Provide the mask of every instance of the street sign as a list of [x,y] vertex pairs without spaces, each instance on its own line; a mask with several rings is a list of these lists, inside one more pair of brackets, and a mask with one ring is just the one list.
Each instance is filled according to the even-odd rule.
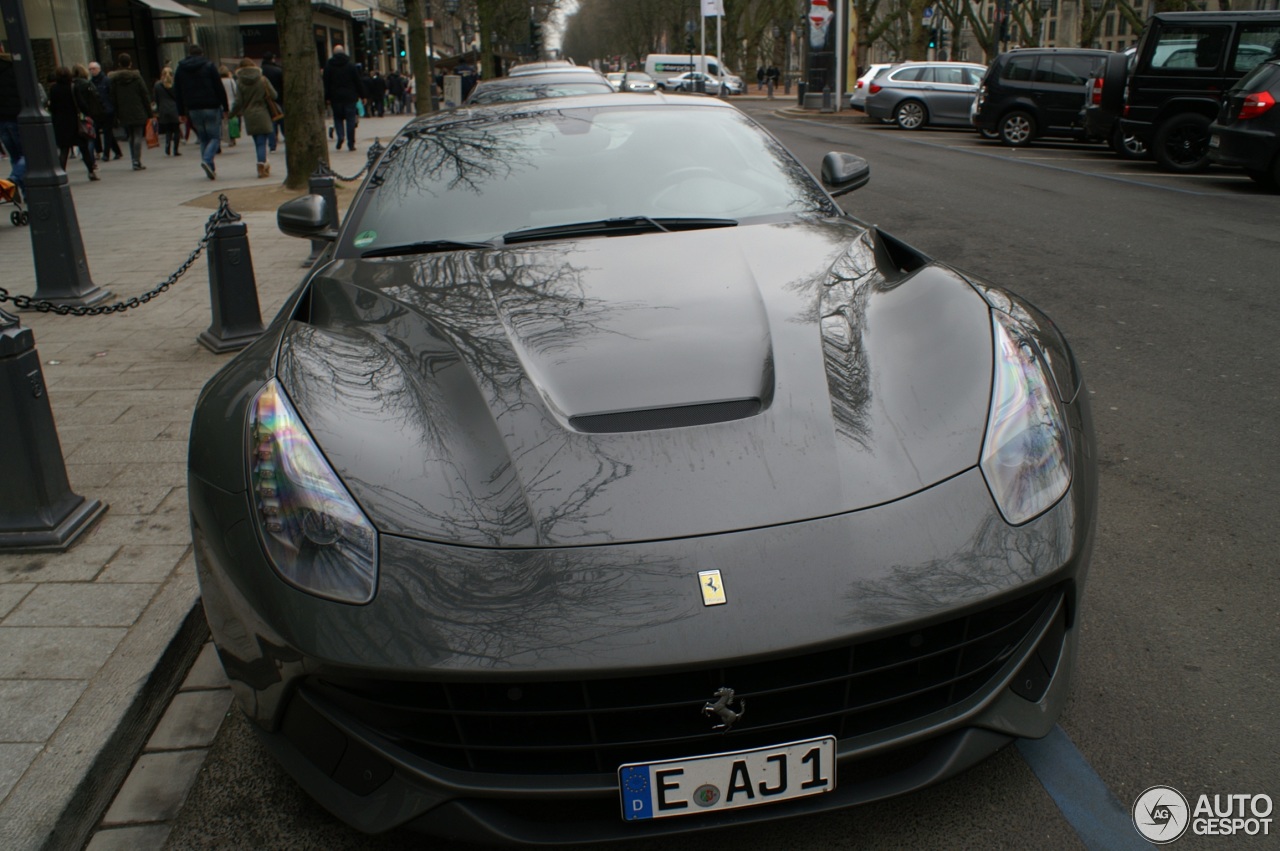
[[369,20],[372,15],[371,9],[365,8],[363,9],[353,9],[350,13],[353,20]]

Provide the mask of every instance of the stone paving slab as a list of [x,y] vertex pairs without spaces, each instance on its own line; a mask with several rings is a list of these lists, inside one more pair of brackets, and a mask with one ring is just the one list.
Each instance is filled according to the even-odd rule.
[[[115,795],[208,633],[200,613],[186,505],[186,446],[191,412],[200,388],[232,355],[214,355],[196,343],[196,336],[210,325],[208,270],[203,256],[169,291],[137,309],[109,316],[76,317],[27,312],[20,319],[33,331],[70,483],[75,493],[110,505],[104,517],[66,553],[0,553],[0,848],[19,850],[82,846]],[[144,151],[145,171],[131,172],[127,163],[103,163],[100,182],[91,184],[79,163],[70,163],[68,182],[93,281],[113,294],[110,302],[144,294],[169,276],[196,246],[222,192],[246,223],[263,319],[267,323],[302,277],[310,242],[283,236],[274,225],[277,204],[299,194],[279,187],[285,168],[283,152],[271,157],[279,178],[258,181],[251,144],[225,149],[218,161],[218,180],[210,182],[200,168],[195,145],[187,145],[181,158],[165,157],[160,149]],[[180,692],[158,748],[145,753],[141,765],[171,769],[199,763],[197,743],[212,735],[230,700],[215,657],[206,654],[198,664],[202,686]],[[29,228],[14,227],[0,219],[0,284],[13,293],[31,294],[37,289]],[[100,831],[92,849],[159,847],[169,829],[149,815],[145,823]],[[362,145],[394,134],[402,118],[362,121]],[[334,170],[350,175],[365,163],[365,151],[332,153]],[[173,775],[165,774],[164,788],[145,798],[173,791]],[[346,187],[339,192],[340,205],[354,194]],[[130,811],[120,802],[114,817]]]

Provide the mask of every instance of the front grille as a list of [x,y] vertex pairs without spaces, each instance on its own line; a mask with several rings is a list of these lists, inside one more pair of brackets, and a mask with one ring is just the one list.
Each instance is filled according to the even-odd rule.
[[[1012,656],[1041,618],[1062,599],[1060,589],[1030,595],[959,618],[854,645],[773,660],[647,676],[551,682],[431,682],[313,678],[304,685],[309,695],[344,712],[384,739],[428,762],[462,770],[515,774],[585,774],[614,771],[619,765],[764,746],[824,735],[845,739],[875,732],[952,707],[977,693]],[[745,716],[727,733],[716,733],[701,709],[723,685],[734,689],[747,706]]]

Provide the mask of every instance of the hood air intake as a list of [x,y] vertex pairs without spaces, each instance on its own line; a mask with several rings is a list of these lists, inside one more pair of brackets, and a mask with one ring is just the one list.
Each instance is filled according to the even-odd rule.
[[761,411],[761,400],[749,399],[683,406],[570,417],[569,423],[574,429],[587,433],[617,433],[669,429],[711,424],[752,417]]

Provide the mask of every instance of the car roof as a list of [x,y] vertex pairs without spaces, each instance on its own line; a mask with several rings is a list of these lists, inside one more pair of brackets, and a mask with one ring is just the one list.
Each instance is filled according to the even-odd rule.
[[607,85],[607,79],[601,74],[588,75],[579,73],[567,73],[568,69],[554,69],[540,72],[504,77],[481,81],[477,87],[482,86],[489,88],[501,87],[551,84],[573,82],[599,82]]
[[651,109],[655,106],[668,106],[683,108],[723,109],[737,111],[737,107],[720,99],[686,94],[658,92],[639,99],[635,95],[611,92],[605,93],[520,101],[510,103],[476,106],[464,104],[457,108],[425,114],[405,125],[404,131],[413,131],[467,122],[491,115],[495,112],[529,114],[560,112],[573,109],[610,108]]
[[1261,19],[1280,20],[1280,10],[1261,11],[1251,10],[1249,11],[1226,11],[1162,12],[1154,14],[1150,17],[1168,23],[1191,22],[1218,22],[1227,23],[1239,21],[1255,21]]

